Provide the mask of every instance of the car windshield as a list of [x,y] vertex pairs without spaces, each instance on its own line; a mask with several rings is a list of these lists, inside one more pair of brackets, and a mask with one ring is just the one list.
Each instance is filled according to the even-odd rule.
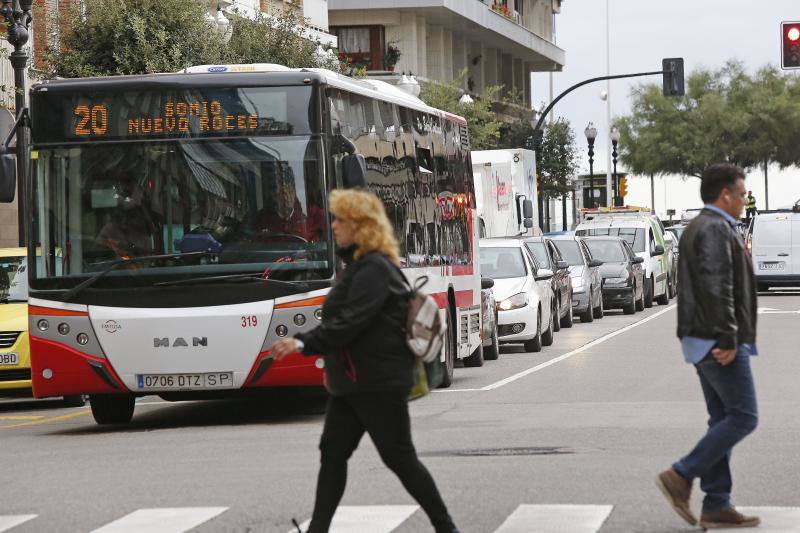
[[13,289],[16,284],[18,274],[23,277],[24,269],[20,269],[25,257],[23,256],[9,256],[5,257],[0,257],[0,302],[5,303],[16,301],[27,301],[27,294],[20,295]]
[[619,241],[611,240],[587,240],[586,242],[593,257],[601,261],[611,263],[616,263],[625,262],[627,259],[623,248]]
[[646,237],[644,228],[622,227],[604,227],[602,228],[596,228],[580,229],[576,231],[576,235],[581,236],[617,236],[626,240],[631,246],[634,252],[645,252],[645,241]]
[[584,266],[584,259],[578,243],[573,240],[568,240],[560,241],[553,241],[564,259],[571,266]]
[[669,228],[668,231],[672,233],[676,238],[679,241],[685,228],[681,227],[680,228],[674,227],[673,228]]
[[546,252],[544,242],[525,242],[528,249],[535,257],[542,268],[551,269],[550,261]]
[[481,271],[482,275],[491,278],[496,279],[517,278],[526,276],[526,270],[521,248],[512,247],[504,248],[485,247],[480,250]]
[[91,144],[38,150],[33,192],[37,203],[33,234],[40,244],[43,261],[35,266],[33,289],[70,289],[116,260],[146,256],[174,254],[168,259],[144,261],[111,271],[94,287],[145,287],[161,281],[269,270],[273,278],[288,280],[326,279],[331,276],[330,245],[320,158],[320,141],[311,136],[293,136]]

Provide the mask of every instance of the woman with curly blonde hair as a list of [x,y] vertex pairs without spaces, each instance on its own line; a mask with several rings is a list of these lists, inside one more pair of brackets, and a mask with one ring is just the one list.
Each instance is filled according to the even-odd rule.
[[276,342],[269,350],[277,362],[295,351],[308,355],[322,354],[325,359],[325,384],[330,393],[320,445],[321,457],[313,515],[307,533],[327,533],[345,488],[348,460],[365,432],[369,434],[383,461],[400,479],[404,486],[426,512],[437,533],[458,533],[429,471],[418,459],[411,437],[408,397],[414,382],[415,358],[407,346],[403,329],[408,311],[409,287],[399,267],[398,244],[382,203],[373,193],[357,190],[336,190],[330,194],[330,209],[334,216],[332,227],[338,246],[337,253],[347,266],[323,303],[321,324],[311,331]]

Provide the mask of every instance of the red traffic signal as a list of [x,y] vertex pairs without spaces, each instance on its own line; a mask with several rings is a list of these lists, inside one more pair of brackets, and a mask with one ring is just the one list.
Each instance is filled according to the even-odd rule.
[[781,65],[783,69],[793,69],[800,68],[800,22],[782,22],[781,27],[782,51],[782,58]]

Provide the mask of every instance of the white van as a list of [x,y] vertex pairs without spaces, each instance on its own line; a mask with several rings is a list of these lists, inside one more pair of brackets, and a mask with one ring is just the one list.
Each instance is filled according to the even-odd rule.
[[800,286],[800,207],[793,210],[785,210],[758,213],[753,219],[746,241],[747,248],[751,251],[753,266],[757,281],[759,290],[764,291],[775,286]]
[[577,227],[575,232],[576,236],[603,236],[608,235],[621,237],[629,243],[636,255],[644,259],[645,275],[645,307],[652,307],[654,300],[661,305],[668,305],[670,297],[669,287],[672,282],[669,261],[663,234],[657,221],[650,215],[633,216],[629,214],[618,216],[610,216],[606,214],[580,223]]

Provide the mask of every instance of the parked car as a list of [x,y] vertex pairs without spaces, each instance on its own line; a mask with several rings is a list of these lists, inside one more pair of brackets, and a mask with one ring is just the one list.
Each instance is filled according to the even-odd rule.
[[669,304],[669,293],[668,288],[671,282],[671,267],[665,246],[663,234],[658,223],[652,215],[642,214],[643,215],[608,216],[600,217],[583,222],[576,228],[576,236],[611,236],[620,237],[627,241],[636,255],[644,259],[645,295],[645,307],[652,307],[654,299],[661,305]]
[[519,239],[480,239],[480,261],[482,275],[492,278],[494,282],[493,289],[497,303],[498,338],[500,343],[523,343],[527,351],[538,352],[545,346],[552,344],[555,316],[551,285],[552,271],[540,267],[533,256]]
[[767,291],[770,287],[791,286],[800,286],[800,207],[797,208],[758,213],[753,219],[746,240],[746,246],[750,250],[759,291]]
[[672,232],[666,231],[664,234],[665,250],[669,267],[668,288],[668,294],[670,299],[677,296],[678,270],[678,248],[677,239]]
[[[572,304],[573,288],[568,263],[563,258],[550,237],[528,237],[522,239],[528,249],[534,256],[542,268],[552,270],[554,274],[551,282],[556,308],[555,331],[559,331],[560,327],[573,327],[573,315]],[[602,317],[602,306],[598,312]]]
[[691,208],[693,209],[688,209],[683,212],[681,216],[681,223],[685,225],[687,224],[701,212],[703,208]]
[[622,308],[625,314],[632,314],[645,308],[644,281],[644,271],[642,264],[646,261],[641,257],[636,255],[631,247],[624,239],[616,237],[591,237],[583,239],[594,257],[604,262],[600,270],[603,279],[603,299],[607,308]]
[[[25,397],[32,395],[30,352],[28,329],[28,293],[26,248],[12,248],[10,249],[0,249],[0,276],[2,286],[8,288],[0,301],[0,396]],[[64,405],[72,407],[84,406],[84,397],[76,396],[64,396]]]
[[603,262],[593,258],[589,249],[582,239],[570,236],[552,238],[563,259],[568,263],[573,290],[572,303],[573,313],[578,315],[582,322],[592,322],[594,318],[594,310],[603,307],[602,296],[602,277],[599,270]]
[[481,304],[483,351],[483,358],[486,360],[496,360],[499,356],[499,345],[497,325],[497,303],[493,291],[494,281],[490,278],[483,277],[482,280]]

